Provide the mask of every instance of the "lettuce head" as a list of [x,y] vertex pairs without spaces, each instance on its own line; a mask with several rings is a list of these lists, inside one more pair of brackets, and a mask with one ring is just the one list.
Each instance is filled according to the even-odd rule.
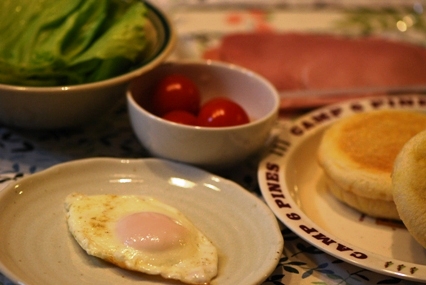
[[142,1],[132,0],[4,0],[0,5],[0,83],[27,86],[49,86],[72,85],[98,81],[122,74],[132,69],[140,60],[148,45],[145,27],[147,9]]

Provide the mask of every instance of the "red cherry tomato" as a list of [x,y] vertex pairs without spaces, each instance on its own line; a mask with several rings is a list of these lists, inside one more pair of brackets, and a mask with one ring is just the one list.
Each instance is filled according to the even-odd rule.
[[199,126],[210,127],[219,127],[234,126],[244,124],[249,122],[249,118],[247,114],[243,108],[239,104],[229,99],[222,97],[217,97],[208,101],[202,106],[198,115],[197,121]]
[[183,110],[191,113],[195,115],[198,113],[200,105],[200,93],[198,88],[192,80],[185,76],[178,74],[173,74],[167,76],[161,80],[155,91],[152,101],[152,109],[153,113],[159,116],[162,116],[174,110]]
[[190,113],[186,111],[178,110],[174,110],[176,111],[172,111],[166,114],[162,117],[163,119],[171,121],[177,123],[188,125],[193,125],[193,126],[197,124],[197,117],[191,113]]

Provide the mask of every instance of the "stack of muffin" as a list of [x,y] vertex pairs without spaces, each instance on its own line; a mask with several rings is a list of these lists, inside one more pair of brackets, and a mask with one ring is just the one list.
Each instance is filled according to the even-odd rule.
[[329,190],[336,198],[353,208],[365,214],[373,217],[398,220],[402,220],[410,233],[422,246],[426,247],[426,114],[418,112],[399,110],[382,110],[356,114],[338,121],[325,131],[318,150],[318,158],[319,164],[323,170]]

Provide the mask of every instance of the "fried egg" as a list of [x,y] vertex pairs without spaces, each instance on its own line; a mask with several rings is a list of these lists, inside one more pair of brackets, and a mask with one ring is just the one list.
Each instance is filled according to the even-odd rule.
[[65,200],[66,217],[69,230],[80,246],[90,255],[95,256],[123,268],[154,275],[160,275],[165,278],[174,279],[190,284],[203,284],[208,283],[217,275],[218,257],[216,248],[208,238],[202,233],[178,210],[154,198],[145,196],[93,195],[89,196],[72,192]]

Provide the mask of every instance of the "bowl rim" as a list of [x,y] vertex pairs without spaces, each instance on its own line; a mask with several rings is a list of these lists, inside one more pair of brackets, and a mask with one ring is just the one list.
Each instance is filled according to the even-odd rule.
[[176,127],[188,130],[202,130],[207,132],[230,131],[256,126],[278,116],[280,105],[280,97],[276,88],[264,77],[253,71],[235,64],[212,60],[200,60],[187,59],[183,60],[163,62],[159,67],[163,65],[185,65],[208,66],[212,66],[229,69],[243,73],[252,77],[264,84],[269,89],[274,101],[274,107],[263,116],[248,123],[234,126],[220,127],[212,127],[194,126],[182,124],[166,120],[158,116],[153,114],[138,104],[132,96],[131,85],[129,87],[126,92],[126,99],[128,104],[132,105],[135,109],[151,119],[163,125]]
[[176,31],[168,15],[160,8],[146,1],[143,1],[148,10],[148,16],[150,12],[158,19],[164,29],[165,39],[159,48],[158,51],[141,66],[129,72],[110,78],[99,81],[81,84],[72,85],[50,86],[25,86],[4,84],[0,83],[0,89],[7,91],[28,91],[52,93],[67,91],[77,91],[94,89],[115,85],[123,84],[140,75],[154,68],[159,62],[161,63],[172,51],[176,43],[177,39]]

